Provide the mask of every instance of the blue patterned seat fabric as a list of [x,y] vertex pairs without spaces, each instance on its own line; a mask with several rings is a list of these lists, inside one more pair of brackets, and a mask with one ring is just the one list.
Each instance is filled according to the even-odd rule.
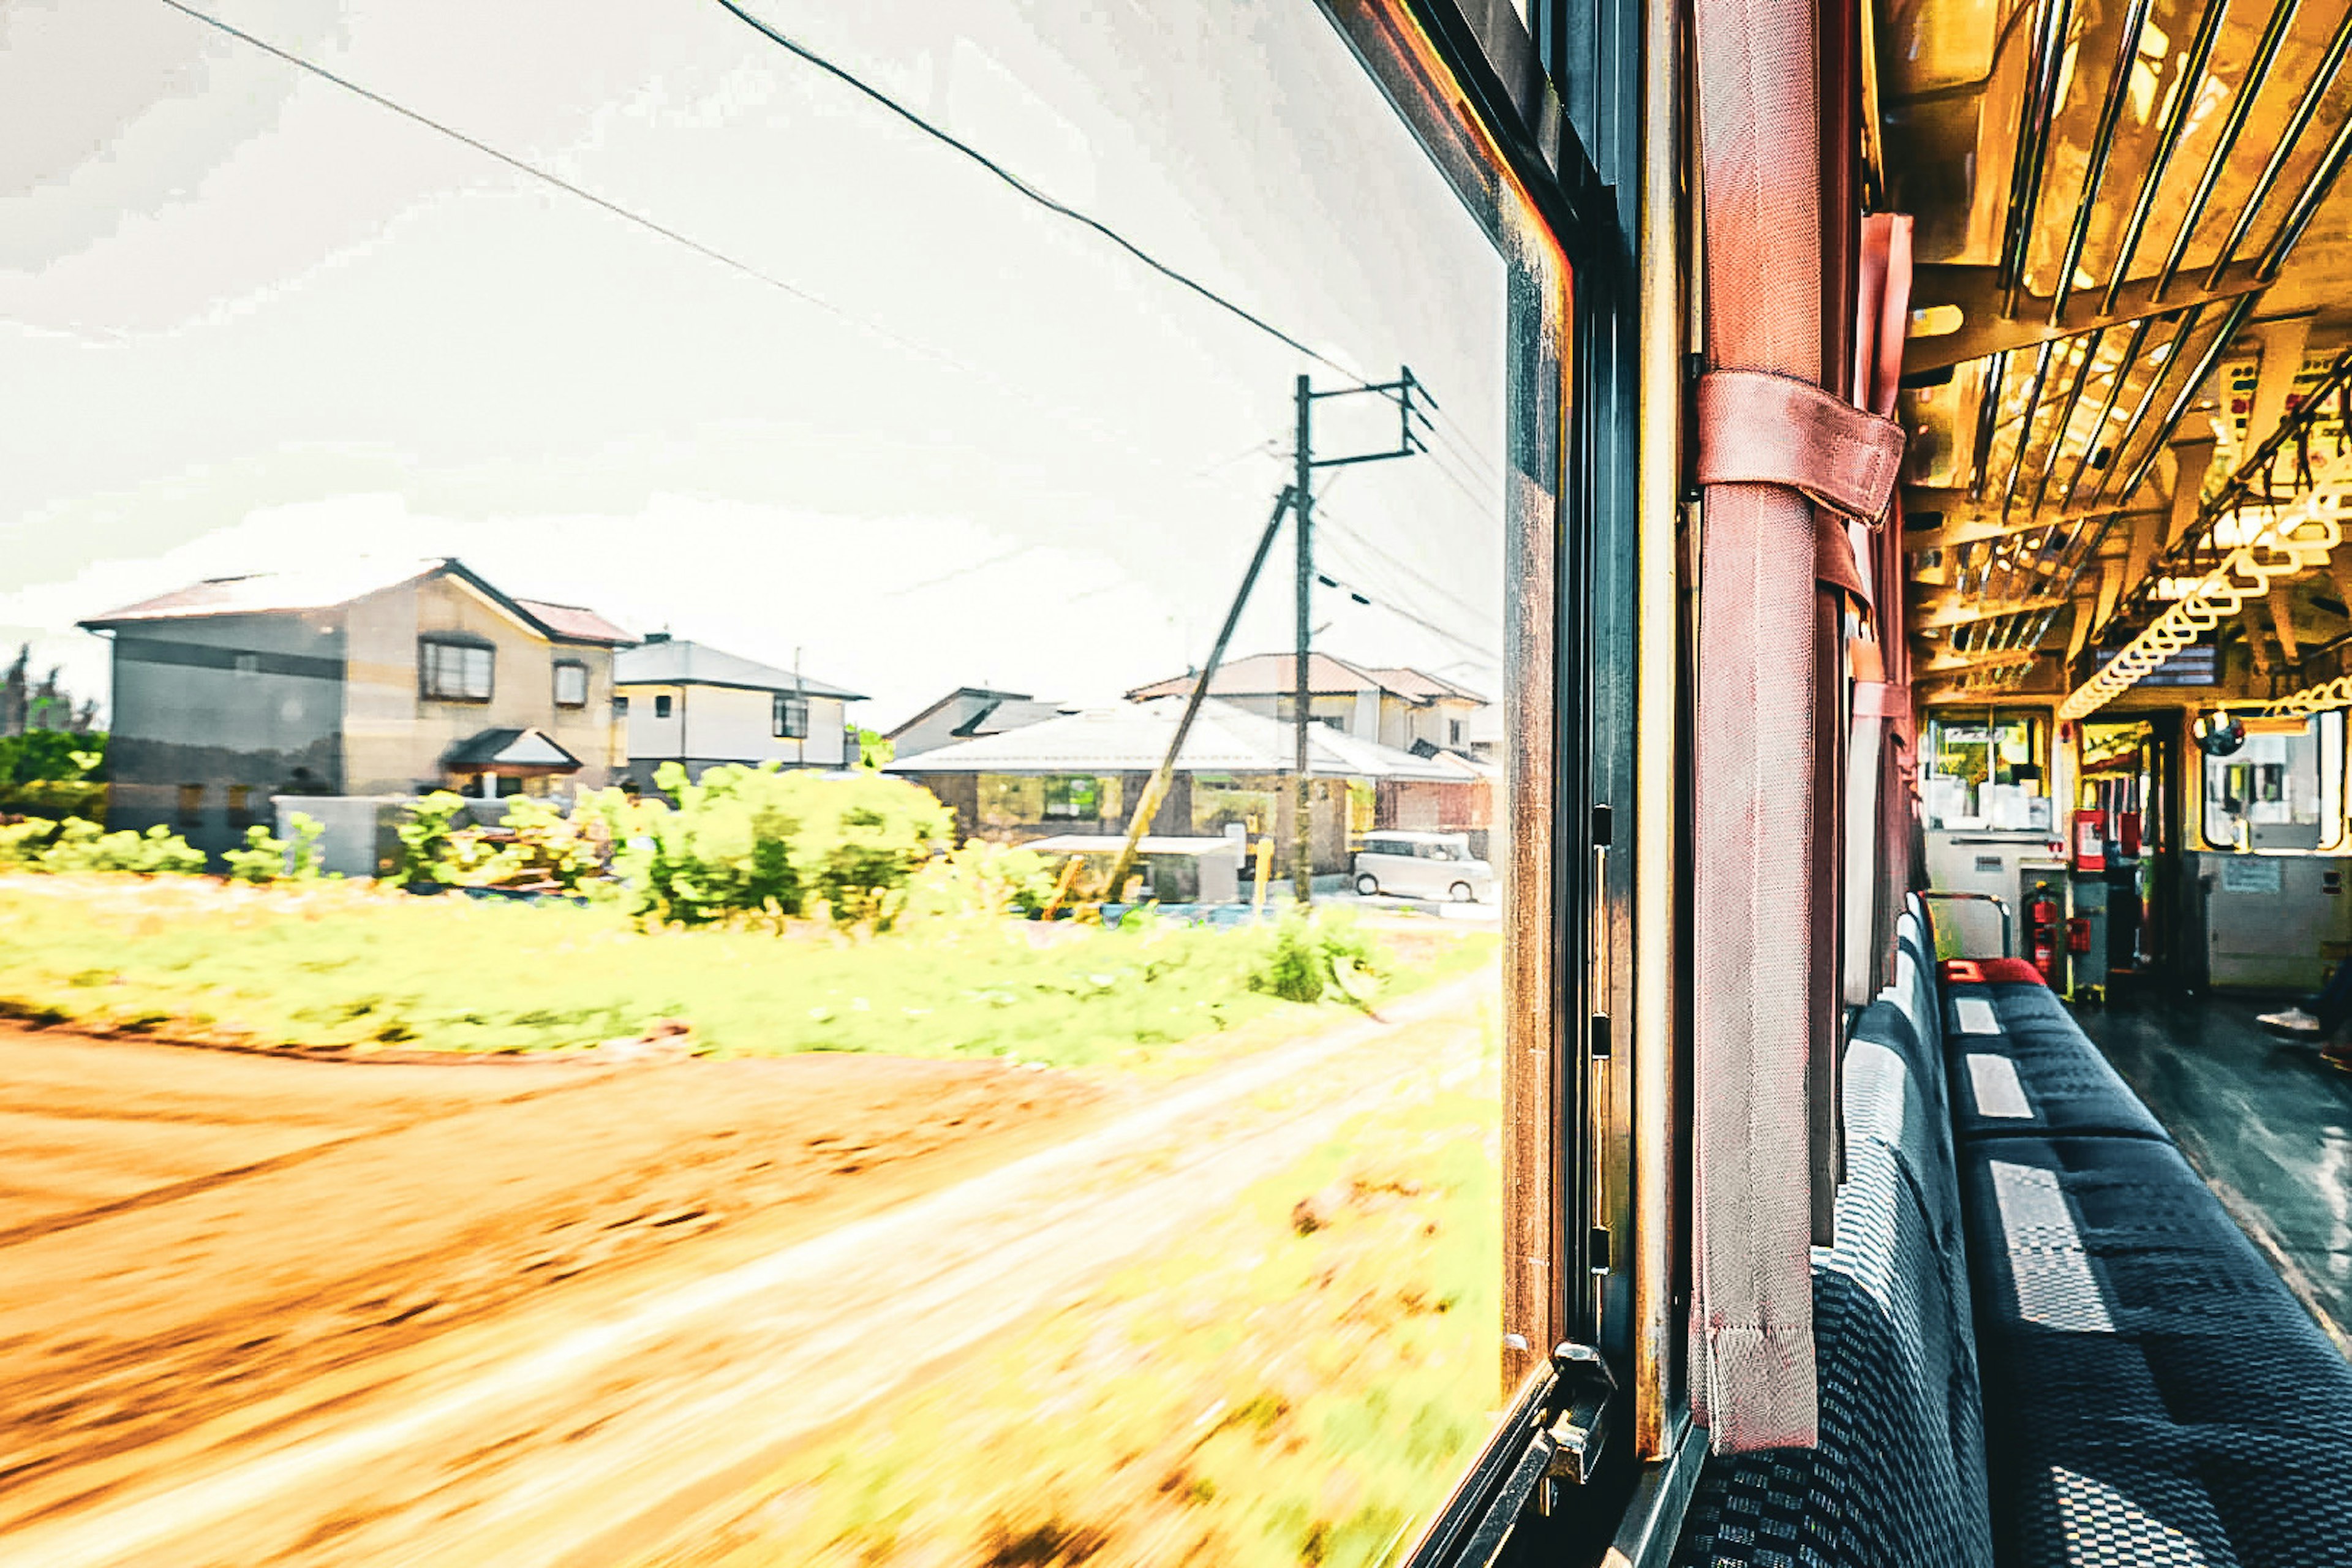
[[[1955,1131],[1963,1143],[1983,1137],[2065,1134],[2105,1134],[2168,1141],[2168,1135],[2078,1026],[2052,991],[2037,983],[1947,985],[1946,1016]],[[1990,1032],[1964,1032],[1963,1008],[1980,1024],[1990,1016],[1995,1026]]]
[[1838,1198],[1838,1247],[1814,1254],[1822,1436],[1818,1449],[1708,1458],[1677,1545],[1676,1568],[1870,1568],[1961,1564],[2004,1568],[2299,1568],[2352,1564],[2352,1371],[2053,994],[2034,984],[1936,984],[1923,922],[1906,917],[1895,984],[1857,1020],[1844,1062],[1849,1180]]
[[1858,1017],[1843,1063],[1848,1179],[1837,1196],[1837,1247],[1814,1252],[1816,1335],[1820,1356],[1821,1446],[1707,1459],[1675,1553],[1677,1568],[1978,1568],[1992,1563],[1979,1384],[1954,1150],[1950,1138],[1937,1005],[1919,921],[1906,915],[1895,984]]

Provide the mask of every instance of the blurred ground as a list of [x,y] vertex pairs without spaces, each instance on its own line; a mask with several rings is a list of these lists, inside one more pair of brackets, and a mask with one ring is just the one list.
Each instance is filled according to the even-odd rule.
[[490,1062],[463,1066],[318,1063],[0,1029],[0,1374],[12,1393],[0,1423],[0,1564],[604,1563],[667,1540],[803,1444],[1001,1332],[1066,1307],[1121,1264],[1184,1235],[1398,1087],[1428,1083],[1428,1025],[1472,1010],[1493,984],[1482,974],[1179,1085],[1105,1082],[994,1064],[816,1055],[766,1061]]

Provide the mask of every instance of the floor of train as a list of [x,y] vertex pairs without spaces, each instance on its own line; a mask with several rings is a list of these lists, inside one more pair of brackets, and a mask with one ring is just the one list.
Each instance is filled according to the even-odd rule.
[[2108,1059],[2174,1136],[2192,1163],[2339,1346],[2352,1352],[2352,1075],[2323,1062],[2316,1044],[2280,1038],[2255,1023],[2256,1015],[2286,1005],[2281,1000],[2225,994],[2189,999],[2168,997],[2118,998],[2108,1007],[2075,1006],[2074,1016]]

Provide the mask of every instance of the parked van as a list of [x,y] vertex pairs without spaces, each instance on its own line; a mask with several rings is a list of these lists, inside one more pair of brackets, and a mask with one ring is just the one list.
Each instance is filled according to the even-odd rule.
[[1355,888],[1362,895],[1384,894],[1463,902],[1492,900],[1496,882],[1491,866],[1473,854],[1466,837],[1459,834],[1390,831],[1367,835],[1354,858]]

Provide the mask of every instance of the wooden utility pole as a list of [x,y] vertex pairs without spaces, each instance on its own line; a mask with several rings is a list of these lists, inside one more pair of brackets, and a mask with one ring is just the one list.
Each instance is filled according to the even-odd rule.
[[1106,886],[1106,898],[1116,900],[1132,868],[1139,841],[1147,832],[1171,784],[1180,755],[1196,715],[1207,693],[1256,580],[1277,535],[1286,509],[1293,505],[1294,491],[1286,489],[1279,495],[1213,647],[1193,685],[1165,755],[1137,801],[1122,847],[1112,867]]
[[1295,470],[1292,491],[1296,531],[1296,630],[1294,665],[1294,791],[1293,891],[1296,902],[1303,907],[1312,902],[1312,797],[1309,747],[1311,682],[1309,677],[1313,578],[1311,416],[1313,395],[1308,376],[1301,373],[1295,380],[1296,422]]
[[[1297,527],[1294,676],[1293,883],[1295,900],[1303,906],[1312,902],[1312,784],[1310,771],[1312,589],[1315,581],[1312,533],[1312,476],[1315,469],[1407,457],[1426,449],[1415,424],[1431,425],[1416,400],[1436,406],[1407,366],[1401,366],[1399,378],[1386,384],[1363,384],[1322,393],[1312,390],[1309,376],[1300,374],[1295,380],[1296,422],[1293,510]],[[1396,447],[1317,460],[1312,450],[1311,409],[1316,399],[1365,395],[1386,396],[1398,406],[1400,421]]]

